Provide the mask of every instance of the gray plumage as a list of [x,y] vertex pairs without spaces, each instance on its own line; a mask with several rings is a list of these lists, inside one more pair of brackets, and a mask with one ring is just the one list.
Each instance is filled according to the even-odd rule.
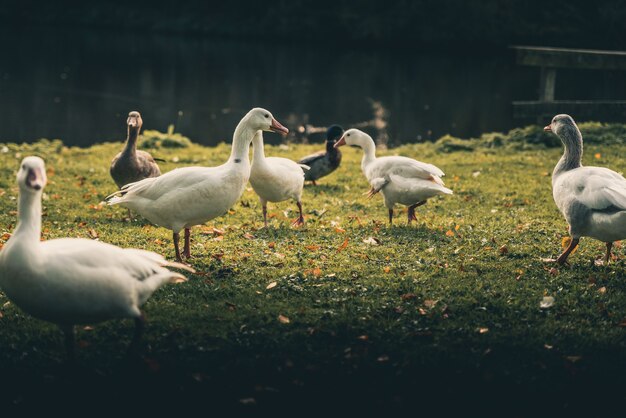
[[622,175],[603,167],[582,167],[583,141],[582,136],[573,119],[567,115],[557,115],[544,129],[555,133],[562,141],[566,150],[554,169],[552,178],[553,196],[556,204],[568,223],[572,240],[569,247],[555,260],[563,264],[583,236],[591,237],[606,243],[607,250],[604,262],[610,261],[612,242],[626,238],[626,180]]
[[342,155],[339,149],[335,148],[334,146],[336,142],[343,134],[343,129],[337,125],[333,125],[327,130],[326,150],[315,153],[305,157],[298,161],[298,163],[309,167],[310,169],[304,171],[305,180],[312,181],[315,186],[317,180],[328,175],[337,169],[341,162]]
[[110,172],[111,176],[119,188],[127,184],[139,181],[146,178],[160,176],[161,172],[154,158],[147,152],[136,149],[136,141],[142,126],[142,122],[141,115],[136,111],[130,112],[127,120],[128,130],[128,137],[123,151],[116,155],[113,159],[110,168]]

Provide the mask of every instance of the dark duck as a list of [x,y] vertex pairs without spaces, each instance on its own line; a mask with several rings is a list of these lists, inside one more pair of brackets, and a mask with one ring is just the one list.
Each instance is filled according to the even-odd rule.
[[139,181],[146,178],[160,176],[161,172],[154,158],[147,152],[136,149],[136,142],[142,126],[142,119],[140,113],[136,111],[129,112],[127,121],[128,131],[127,141],[123,150],[113,158],[110,168],[110,172],[111,176],[120,189],[127,184]]
[[333,125],[327,129],[326,150],[302,158],[298,163],[311,167],[310,170],[304,172],[305,180],[310,181],[315,185],[317,180],[328,175],[337,169],[340,164],[342,155],[338,148],[334,147],[335,143],[340,139],[344,132],[342,127],[337,125]]

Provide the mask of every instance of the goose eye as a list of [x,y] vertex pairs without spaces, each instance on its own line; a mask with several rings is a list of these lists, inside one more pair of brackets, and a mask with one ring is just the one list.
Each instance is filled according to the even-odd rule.
[[345,136],[349,136],[348,137],[352,134],[348,134]]
[[265,118],[269,118],[269,114],[265,114],[264,116]]

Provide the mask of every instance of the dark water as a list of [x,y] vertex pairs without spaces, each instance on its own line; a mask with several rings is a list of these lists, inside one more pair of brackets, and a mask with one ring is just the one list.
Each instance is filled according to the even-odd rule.
[[[447,133],[463,137],[474,136],[486,131],[500,131],[531,122],[512,119],[511,100],[532,100],[537,96],[538,69],[516,66],[512,52],[504,50],[478,54],[474,51],[448,51],[422,52],[404,47],[400,49],[344,49],[327,46],[243,42],[174,36],[82,30],[66,31],[41,30],[24,33],[0,33],[0,142],[31,141],[42,137],[63,139],[66,144],[85,146],[94,143],[125,138],[125,117],[130,110],[139,110],[143,116],[145,129],[166,130],[169,124],[175,124],[176,130],[203,144],[230,141],[235,126],[243,114],[255,106],[264,106],[295,133],[300,126],[321,127],[336,123],[346,126],[362,126],[373,134],[386,136],[391,144],[437,138]],[[560,73],[557,88],[557,97],[565,98],[626,97],[623,74]],[[322,140],[320,133],[309,136],[310,141]]]

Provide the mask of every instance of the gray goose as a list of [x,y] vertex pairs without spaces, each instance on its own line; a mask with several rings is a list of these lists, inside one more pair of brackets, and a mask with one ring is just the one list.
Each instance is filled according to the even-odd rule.
[[139,111],[131,111],[128,116],[127,120],[128,132],[126,144],[123,150],[113,158],[110,168],[110,173],[112,178],[120,189],[127,184],[136,182],[147,178],[160,176],[161,172],[154,158],[147,152],[136,149],[136,144],[143,122]]
[[571,241],[567,249],[555,260],[560,264],[566,263],[568,257],[578,244],[581,237],[590,237],[606,243],[606,253],[603,261],[605,265],[610,261],[613,242],[626,239],[626,179],[620,174],[605,167],[582,166],[583,138],[575,122],[568,114],[558,114],[544,130],[556,134],[564,144],[564,153],[553,171],[552,182],[554,201],[568,223]]

